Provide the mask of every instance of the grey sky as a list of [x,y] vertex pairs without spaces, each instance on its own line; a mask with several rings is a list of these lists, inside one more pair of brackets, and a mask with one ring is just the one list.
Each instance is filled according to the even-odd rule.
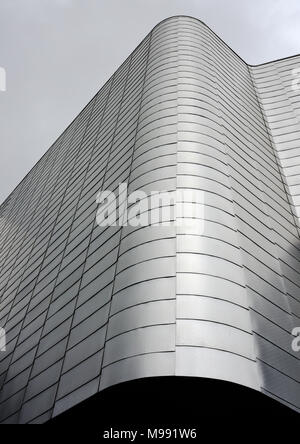
[[182,14],[197,17],[206,23],[248,63],[255,64],[300,53],[300,0],[0,0],[0,66],[7,70],[7,92],[0,92],[0,202],[2,202],[70,122],[150,30],[161,20],[172,15]]

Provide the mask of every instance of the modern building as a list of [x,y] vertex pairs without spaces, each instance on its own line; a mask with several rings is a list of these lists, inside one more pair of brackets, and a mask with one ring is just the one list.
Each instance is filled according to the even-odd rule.
[[[229,381],[258,391],[300,412],[300,352],[293,351],[292,330],[300,325],[300,87],[299,82],[300,55],[256,66],[249,66],[200,20],[179,15],[165,20],[153,29],[57,140],[0,207],[1,240],[0,303],[0,326],[6,332],[6,351],[0,352],[0,418],[3,423],[43,423],[108,387],[123,382],[147,377],[180,376]],[[120,183],[127,183],[129,191],[166,191],[185,190],[187,197],[194,189],[202,192],[204,213],[196,222],[203,225],[203,232],[178,226],[98,226],[96,194],[101,190],[116,190]],[[185,207],[192,205],[186,196]]]

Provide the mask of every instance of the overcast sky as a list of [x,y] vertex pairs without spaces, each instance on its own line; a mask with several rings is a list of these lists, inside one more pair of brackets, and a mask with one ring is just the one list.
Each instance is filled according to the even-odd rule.
[[0,0],[0,67],[5,67],[7,79],[7,92],[0,92],[0,202],[2,202],[78,113],[151,29],[160,21],[168,16],[181,14],[193,16],[202,20],[208,25],[248,63],[256,64],[300,53],[300,0]]

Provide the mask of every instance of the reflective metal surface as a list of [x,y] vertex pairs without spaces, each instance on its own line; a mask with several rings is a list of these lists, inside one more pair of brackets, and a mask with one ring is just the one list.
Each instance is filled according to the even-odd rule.
[[[0,420],[5,423],[43,422],[113,384],[141,377],[175,375],[206,377],[232,381],[261,391],[296,410],[300,409],[300,374],[299,355],[291,349],[292,327],[300,325],[300,243],[297,229],[299,213],[299,91],[289,90],[290,70],[300,64],[300,56],[250,68],[203,23],[193,18],[181,16],[168,19],[158,24],[59,138],[0,208],[1,244],[0,297],[0,327],[6,328],[7,352],[0,354]],[[129,191],[168,191],[185,190],[185,208],[192,213],[190,196],[194,190],[201,191],[203,211],[197,215],[193,226],[135,227],[99,227],[96,222],[96,195],[101,190],[116,190],[120,182],[127,182]]]

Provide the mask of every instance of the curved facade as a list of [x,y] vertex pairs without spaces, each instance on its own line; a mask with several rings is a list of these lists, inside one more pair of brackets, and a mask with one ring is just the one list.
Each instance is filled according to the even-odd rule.
[[[0,420],[5,423],[42,423],[110,385],[137,378],[174,375],[213,378],[234,382],[261,391],[296,410],[300,410],[300,355],[292,349],[292,329],[300,325],[300,275],[299,208],[300,150],[299,89],[289,88],[291,69],[300,65],[300,56],[250,68],[203,23],[193,18],[180,16],[167,19],[156,26],[53,145],[1,206],[0,326],[5,328],[7,340],[6,352],[0,352]],[[121,182],[127,182],[129,190],[160,191],[184,190],[184,207],[188,212],[192,205],[189,195],[196,190],[202,191],[204,213],[189,229],[177,226],[99,227],[96,222],[97,205],[95,198],[99,190],[116,190]]]

